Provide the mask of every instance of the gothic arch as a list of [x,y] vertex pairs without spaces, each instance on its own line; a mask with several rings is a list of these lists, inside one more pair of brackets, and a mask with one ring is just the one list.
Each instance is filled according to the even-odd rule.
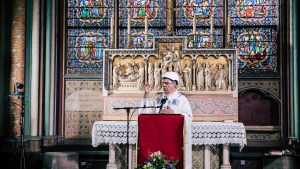
[[239,94],[239,121],[244,123],[245,125],[252,126],[278,126],[280,125],[280,121],[281,113],[280,115],[281,104],[280,99],[273,94],[268,91],[264,89],[254,88],[249,88],[238,92],[240,93]]

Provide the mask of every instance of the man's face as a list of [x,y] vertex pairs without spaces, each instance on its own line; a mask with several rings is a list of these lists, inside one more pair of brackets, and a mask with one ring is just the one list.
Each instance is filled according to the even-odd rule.
[[163,88],[164,93],[168,95],[169,94],[171,94],[175,92],[176,90],[176,82],[174,81],[169,80],[171,79],[163,79],[161,83],[161,84]]

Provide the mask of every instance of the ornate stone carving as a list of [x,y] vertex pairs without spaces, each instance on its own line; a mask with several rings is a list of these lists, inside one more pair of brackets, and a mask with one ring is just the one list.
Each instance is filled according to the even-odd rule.
[[139,67],[137,77],[137,87],[139,90],[143,90],[144,83],[144,79],[145,71],[144,65],[141,61],[139,64]]
[[206,63],[205,66],[204,72],[205,78],[205,90],[210,91],[208,90],[212,90],[212,74],[211,65],[210,63]]
[[183,70],[184,80],[186,90],[190,91],[192,86],[192,69],[189,62],[187,62],[186,65],[185,69]]
[[113,89],[116,90],[118,89],[119,85],[120,72],[120,68],[121,64],[119,63],[118,63],[114,66],[113,71]]
[[[137,78],[135,72],[135,67],[134,67],[135,65],[130,64],[132,63],[127,63],[125,66],[125,74],[121,74],[120,81],[125,82],[136,82],[137,80]],[[133,63],[135,63],[134,61]]]
[[161,89],[161,83],[160,85],[161,81],[161,68],[159,67],[159,63],[154,63],[154,85],[153,89],[157,91]]
[[214,76],[215,82],[216,90],[227,90],[228,82],[227,83],[228,79],[227,81],[228,78],[227,73],[228,75],[228,71],[226,71],[224,67],[225,67],[224,64],[218,64],[217,66],[218,68],[216,75],[215,73],[215,78]]
[[197,90],[204,90],[204,67],[206,65],[200,62],[198,62],[197,65]]
[[244,91],[246,90],[255,88],[256,89],[261,89],[267,91],[271,94],[274,95],[275,98],[279,99],[280,97],[280,89],[279,91],[280,81],[278,80],[260,80],[256,81],[239,81],[239,91]]
[[148,66],[148,84],[149,84],[151,89],[155,88],[154,87],[154,64],[153,63],[149,63]]
[[[237,90],[237,68],[236,49],[188,49],[186,41],[183,37],[178,37],[154,37],[154,44],[152,49],[118,49],[105,49],[105,61],[109,56],[108,65],[105,69],[107,72],[107,68],[111,67],[112,76],[109,78],[104,77],[104,83],[107,91],[117,91],[118,93],[124,91],[132,91],[129,89],[124,89],[125,86],[130,86],[133,93],[141,91],[141,86],[146,83],[149,83],[153,91],[160,91],[161,89],[160,82],[161,76],[164,72],[171,71],[177,72],[180,78],[180,82],[178,86],[178,91],[193,92],[208,92],[231,93]],[[121,86],[123,90],[119,90]],[[135,82],[135,84],[128,82]]]
[[[238,117],[238,90],[238,81],[236,49],[191,49],[187,48],[186,37],[167,36],[169,37],[154,37],[152,48],[144,49],[104,49],[104,55],[103,66],[104,74],[103,80],[104,86],[103,93],[104,97],[103,102],[111,104],[112,107],[119,107],[126,106],[135,97],[134,106],[139,106],[143,95],[142,87],[145,83],[149,83],[153,93],[150,93],[150,95],[161,91],[161,74],[167,71],[174,71],[178,73],[180,80],[177,91],[185,93],[192,107],[193,111],[194,120],[208,121],[232,120],[237,121]],[[109,119],[113,118],[118,120],[125,119],[127,113],[121,112],[112,116],[114,109],[108,109],[107,104],[104,104],[103,115],[103,119]],[[114,97],[114,103],[110,103]]]

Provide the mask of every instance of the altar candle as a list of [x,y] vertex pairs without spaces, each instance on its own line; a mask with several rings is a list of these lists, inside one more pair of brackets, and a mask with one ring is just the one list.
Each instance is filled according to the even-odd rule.
[[227,21],[228,27],[228,35],[232,34],[231,33],[231,19],[229,15],[228,18],[228,23]]
[[114,34],[114,16],[112,14],[111,21],[110,25],[111,23],[111,34]]
[[214,25],[213,20],[213,16],[215,15],[212,15],[211,17],[210,24],[211,22],[210,29],[210,33],[213,34],[213,30],[214,26],[213,23]]
[[193,34],[196,34],[196,15],[194,13],[193,20]]
[[148,34],[148,16],[145,16],[145,34]]
[[131,30],[131,26],[130,21],[131,20],[130,15],[128,15],[127,22],[127,34],[130,34]]

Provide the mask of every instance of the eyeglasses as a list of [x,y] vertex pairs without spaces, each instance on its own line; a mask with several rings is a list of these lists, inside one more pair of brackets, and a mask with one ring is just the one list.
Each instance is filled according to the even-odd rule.
[[169,85],[173,83],[174,82],[161,82],[161,85]]

